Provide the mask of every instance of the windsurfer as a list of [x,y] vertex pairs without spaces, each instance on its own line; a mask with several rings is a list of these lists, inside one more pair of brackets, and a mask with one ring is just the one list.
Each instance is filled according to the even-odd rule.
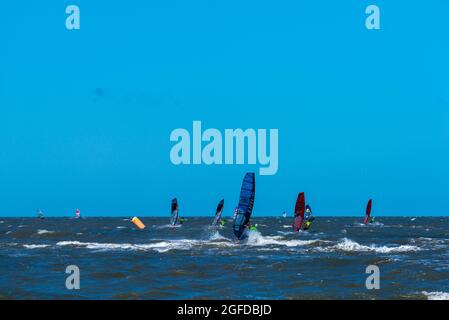
[[304,217],[305,221],[305,225],[304,230],[308,230],[311,226],[313,220],[314,221],[315,218],[314,217],[311,209],[309,205],[307,205],[306,208]]

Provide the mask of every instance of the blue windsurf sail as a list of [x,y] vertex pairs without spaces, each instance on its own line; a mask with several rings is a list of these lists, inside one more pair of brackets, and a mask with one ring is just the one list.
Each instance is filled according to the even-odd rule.
[[214,220],[212,224],[213,226],[217,226],[221,224],[222,217],[222,213],[224,205],[224,199],[222,199],[219,203],[216,210],[216,214]]
[[235,213],[233,229],[235,235],[238,239],[242,239],[245,233],[245,230],[250,220],[253,208],[255,195],[255,177],[254,173],[247,173],[244,178],[242,184],[239,202],[238,206]]
[[177,225],[179,220],[178,215],[178,203],[176,198],[175,197],[172,201],[171,208],[171,215],[170,224],[174,226],[175,225]]

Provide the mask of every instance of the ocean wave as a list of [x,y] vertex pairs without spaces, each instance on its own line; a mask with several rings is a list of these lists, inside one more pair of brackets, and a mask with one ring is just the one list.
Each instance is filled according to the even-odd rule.
[[43,229],[39,229],[37,232],[37,234],[41,235],[44,234],[51,234],[55,232],[53,231],[51,231]]
[[344,238],[344,239],[335,245],[327,247],[321,248],[316,248],[320,251],[337,251],[335,250],[350,252],[366,252],[387,253],[391,253],[410,252],[422,250],[419,247],[410,245],[402,245],[394,247],[382,246],[377,246],[373,244],[369,246],[360,244],[348,238]]
[[368,224],[360,223],[354,223],[353,226],[360,227],[381,227],[386,226],[383,223],[379,222],[376,222]]
[[155,227],[158,229],[163,229],[167,228],[174,229],[182,227],[182,225],[180,224],[175,225],[167,224],[166,225],[158,226]]
[[449,293],[447,292],[437,291],[439,292],[429,292],[423,291],[422,293],[426,296],[428,300],[449,300]]
[[293,231],[277,231],[278,234],[283,235],[292,235],[296,233]]
[[248,236],[245,241],[245,245],[256,246],[260,246],[275,245],[291,247],[301,246],[308,245],[322,241],[318,239],[312,240],[287,240],[281,236],[262,236],[261,232],[255,231],[249,231]]
[[230,242],[212,242],[199,240],[183,239],[177,240],[166,240],[153,243],[145,244],[116,243],[103,243],[91,242],[69,241],[61,241],[55,244],[58,246],[63,246],[82,247],[93,250],[107,251],[116,250],[148,251],[155,251],[161,253],[167,252],[173,250],[189,250],[196,246],[208,245],[219,246],[235,246],[235,244]]
[[217,231],[214,232],[209,236],[209,240],[213,241],[218,240],[224,240],[231,241],[231,240],[223,236]]
[[51,245],[45,244],[24,244],[23,247],[25,247],[27,249],[37,249],[49,247]]

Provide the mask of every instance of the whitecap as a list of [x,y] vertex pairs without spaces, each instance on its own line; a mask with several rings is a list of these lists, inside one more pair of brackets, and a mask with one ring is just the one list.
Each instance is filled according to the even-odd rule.
[[291,231],[277,231],[278,234],[285,235],[291,235],[296,233],[292,231]]
[[275,245],[291,247],[309,245],[320,241],[319,239],[313,240],[286,240],[281,236],[262,236],[261,232],[255,231],[250,231],[246,234],[249,236],[245,239],[245,245],[256,246],[260,246]]
[[43,229],[39,229],[37,232],[37,234],[50,234],[55,232],[53,231],[51,231]]
[[214,241],[217,240],[224,240],[231,241],[231,240],[223,236],[217,231],[214,232],[210,235],[208,240]]
[[349,252],[365,252],[388,253],[393,253],[406,252],[417,251],[421,250],[419,247],[410,245],[402,245],[394,247],[382,246],[377,246],[373,244],[369,246],[360,244],[345,237],[342,241],[333,246],[322,248],[316,248],[320,251],[330,251],[339,250]]
[[198,240],[182,239],[177,240],[166,240],[153,243],[145,244],[116,243],[103,243],[91,242],[69,241],[60,241],[55,245],[62,246],[66,246],[83,247],[88,249],[105,251],[116,250],[122,250],[145,251],[153,250],[162,253],[167,252],[171,250],[190,250],[195,246],[199,246],[207,244],[218,246],[235,246],[235,244],[227,242],[211,242]]
[[427,299],[430,300],[449,300],[449,293],[447,292],[437,291],[439,292],[429,292],[423,291],[422,293],[427,296]]
[[167,224],[168,225],[157,226],[157,230],[158,229],[173,228],[174,229],[182,227],[182,225],[180,224],[175,225]]
[[24,244],[23,246],[27,249],[36,249],[49,247],[51,245],[43,244]]

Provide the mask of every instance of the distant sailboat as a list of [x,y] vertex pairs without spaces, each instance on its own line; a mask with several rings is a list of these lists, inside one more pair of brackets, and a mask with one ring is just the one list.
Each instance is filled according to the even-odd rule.
[[300,192],[298,195],[295,207],[295,213],[293,227],[295,232],[298,232],[301,228],[304,221],[305,207],[305,197],[304,192]]
[[44,215],[43,211],[40,209],[38,209],[37,212],[37,218],[39,219],[43,219],[45,218]]
[[175,226],[179,223],[178,208],[178,202],[176,198],[175,197],[172,201],[171,208],[171,215],[170,224],[171,226]]
[[75,212],[75,219],[80,219],[81,217],[80,210],[77,208]]
[[224,220],[222,220],[222,215],[224,204],[224,199],[222,199],[219,203],[217,207],[215,217],[213,221],[212,226],[223,226],[224,224]]
[[368,203],[367,204],[365,217],[364,222],[365,226],[366,225],[369,223],[373,223],[374,221],[375,220],[371,217],[372,203],[372,199],[369,199]]

